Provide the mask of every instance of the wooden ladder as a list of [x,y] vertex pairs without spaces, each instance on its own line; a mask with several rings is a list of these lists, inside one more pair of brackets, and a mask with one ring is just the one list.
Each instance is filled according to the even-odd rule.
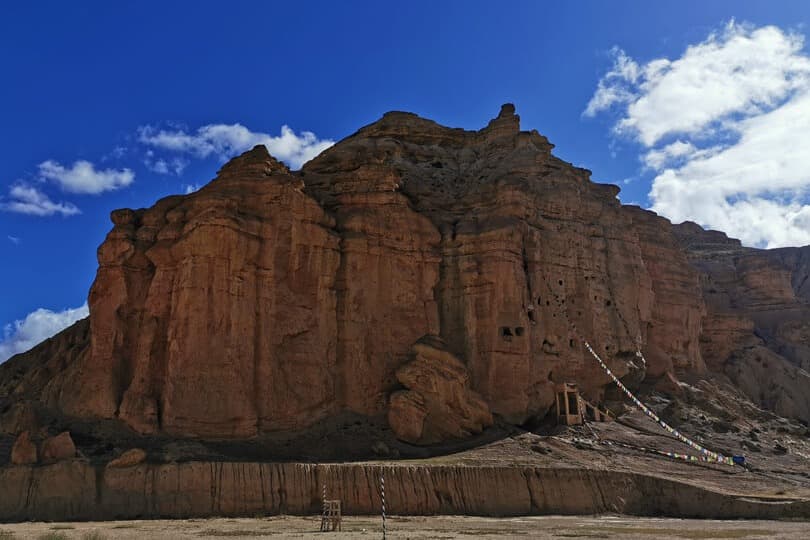
[[342,531],[341,500],[323,500],[323,513],[321,522],[320,531],[324,532],[329,531]]

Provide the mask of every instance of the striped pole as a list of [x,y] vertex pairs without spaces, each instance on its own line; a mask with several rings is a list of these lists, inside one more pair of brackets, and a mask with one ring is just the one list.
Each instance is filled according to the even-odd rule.
[[380,477],[381,507],[382,513],[383,540],[386,540],[387,536],[386,521],[385,492],[385,487],[384,476],[381,470]]
[[326,492],[326,485],[324,482],[323,486],[322,497],[322,514],[321,527],[321,531],[327,531],[326,522],[327,511]]

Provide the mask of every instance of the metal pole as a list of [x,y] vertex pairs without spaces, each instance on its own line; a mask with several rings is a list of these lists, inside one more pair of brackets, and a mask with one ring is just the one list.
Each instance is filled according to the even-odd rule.
[[383,540],[386,540],[387,536],[386,521],[385,492],[385,488],[384,477],[381,469],[380,478],[381,503],[382,515]]
[[323,531],[327,530],[326,523],[327,510],[326,495],[326,485],[324,482],[323,486],[322,503],[322,513],[321,526],[320,530]]

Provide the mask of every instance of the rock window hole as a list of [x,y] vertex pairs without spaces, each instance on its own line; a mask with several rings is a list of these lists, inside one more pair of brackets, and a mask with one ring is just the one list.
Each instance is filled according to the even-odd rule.
[[575,348],[576,344],[575,340],[573,339],[569,339],[569,345],[571,348]]
[[519,337],[524,335],[524,328],[522,327],[516,327],[515,330],[515,335]]
[[529,310],[527,314],[530,321],[531,322],[536,322],[534,310]]
[[606,300],[605,302],[605,306],[610,307],[612,304],[611,300]]
[[502,327],[501,329],[501,333],[502,337],[507,338],[512,337],[513,335],[511,328],[507,327]]

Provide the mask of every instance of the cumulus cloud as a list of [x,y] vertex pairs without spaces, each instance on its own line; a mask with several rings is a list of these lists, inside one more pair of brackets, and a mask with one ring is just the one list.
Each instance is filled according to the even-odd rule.
[[614,61],[613,68],[600,79],[596,90],[582,115],[593,117],[598,113],[609,108],[618,103],[626,103],[632,101],[634,96],[631,85],[636,83],[640,75],[639,65],[633,60],[620,48],[614,47],[611,51]]
[[18,237],[10,235],[7,235],[8,240],[12,242],[13,244],[18,245],[21,243],[21,239]]
[[185,194],[190,194],[195,192],[199,190],[202,186],[201,184],[185,184],[182,186]]
[[676,141],[660,148],[651,150],[642,157],[644,163],[648,168],[655,169],[661,169],[666,165],[671,164],[681,158],[687,158],[696,154],[699,150],[690,142],[685,142],[677,139]]
[[133,171],[127,168],[119,170],[115,169],[96,169],[92,162],[83,160],[75,161],[71,167],[66,167],[55,161],[49,160],[39,164],[39,173],[42,178],[57,183],[63,190],[74,193],[87,194],[96,194],[129,186],[134,181],[135,175]]
[[768,247],[810,244],[810,208],[807,193],[810,182],[810,86],[810,58],[803,50],[803,36],[771,26],[757,28],[732,22],[700,43],[688,46],[679,59],[655,59],[628,69],[635,62],[617,48],[613,67],[602,79],[584,113],[590,115],[609,110],[618,112],[614,130],[617,136],[633,139],[642,148],[640,160],[654,176],[649,196],[653,210],[677,222],[690,220],[724,231],[750,245]]
[[286,125],[282,126],[280,135],[276,136],[265,133],[251,131],[247,127],[238,124],[211,124],[203,126],[192,132],[181,130],[165,130],[150,126],[139,127],[138,137],[140,142],[154,148],[193,155],[201,158],[215,156],[223,160],[245,151],[259,144],[263,144],[273,156],[287,163],[294,169],[300,168],[303,164],[334,144],[332,140],[319,140],[314,133],[305,131],[297,134]]
[[81,213],[79,209],[71,203],[67,202],[54,202],[44,193],[35,187],[22,183],[11,186],[7,200],[0,201],[0,210],[11,212],[43,217],[58,214],[65,216],[71,216]]
[[6,325],[3,330],[3,338],[0,342],[0,364],[15,354],[27,351],[44,340],[58,333],[79,320],[88,316],[89,312],[87,303],[79,307],[58,312],[42,308],[28,314],[25,318]]

